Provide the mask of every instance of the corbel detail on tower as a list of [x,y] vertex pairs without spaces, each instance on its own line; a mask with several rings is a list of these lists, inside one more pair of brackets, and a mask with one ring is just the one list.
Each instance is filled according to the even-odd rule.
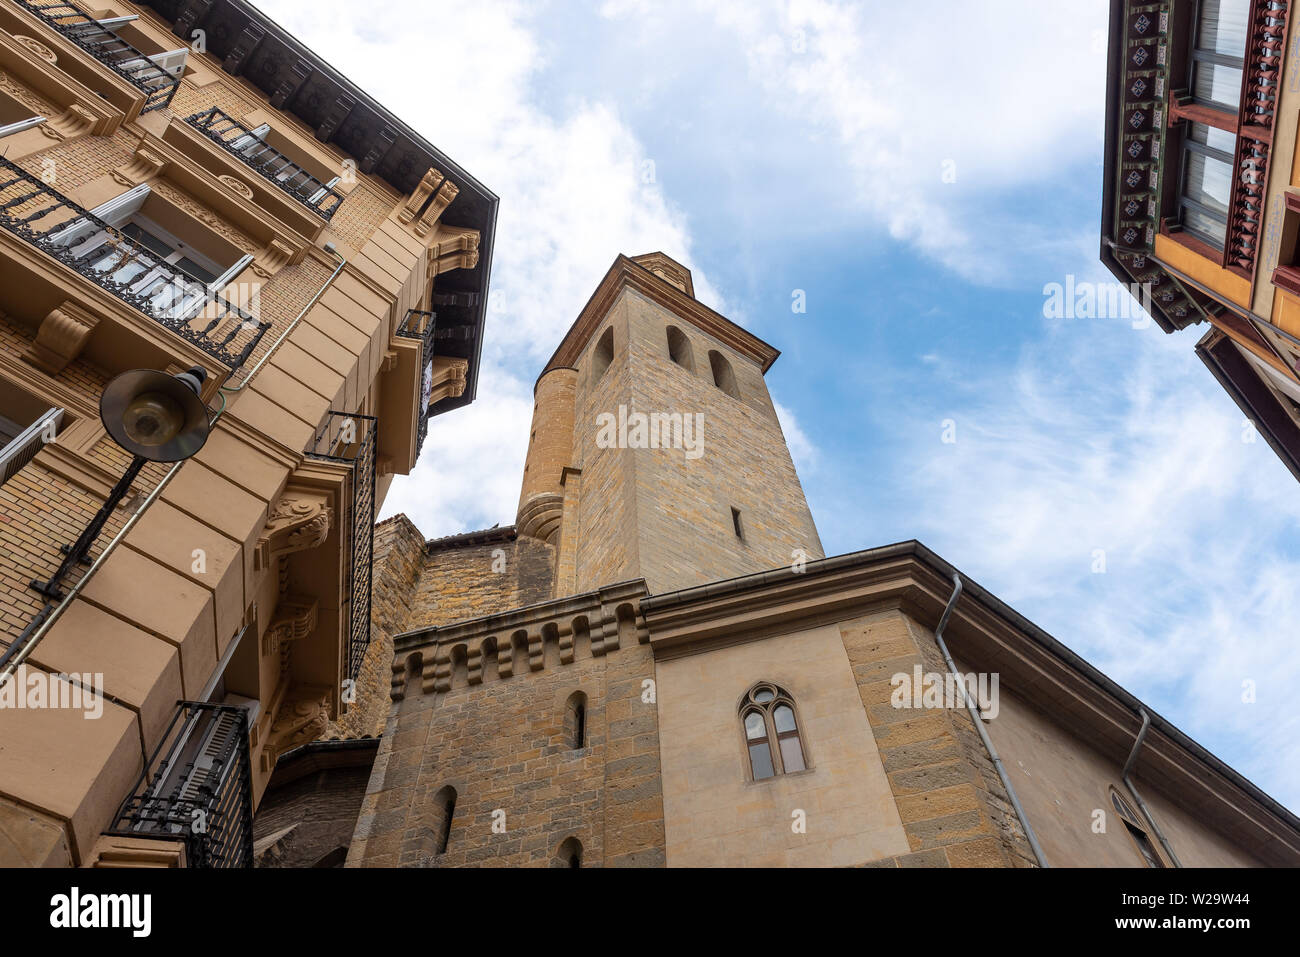
[[616,652],[622,647],[646,642],[648,636],[638,608],[647,591],[643,580],[616,584],[590,593],[558,599],[480,619],[397,636],[391,669],[390,698],[398,702],[414,692],[409,681],[413,667],[420,667],[420,694],[443,694],[485,684],[494,665],[497,680],[508,680]]

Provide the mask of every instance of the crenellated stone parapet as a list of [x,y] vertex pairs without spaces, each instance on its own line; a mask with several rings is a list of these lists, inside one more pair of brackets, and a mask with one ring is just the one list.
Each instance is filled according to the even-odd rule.
[[647,593],[644,582],[637,580],[498,614],[397,636],[394,641],[391,698],[401,702],[414,687],[419,694],[452,693],[492,680],[506,679],[570,665],[578,660],[607,656],[623,647],[648,642],[648,635],[638,607]]

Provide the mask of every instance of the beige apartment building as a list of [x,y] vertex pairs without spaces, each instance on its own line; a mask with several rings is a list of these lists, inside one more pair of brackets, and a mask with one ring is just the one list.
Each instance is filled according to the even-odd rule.
[[[461,167],[248,3],[237,0],[71,3],[1,0],[0,22],[0,619],[0,865],[249,865],[253,818],[279,756],[314,739],[354,705],[354,683],[369,639],[374,516],[394,476],[412,471],[430,418],[474,399],[497,199]],[[175,392],[173,375],[196,368],[203,411],[187,420],[183,436],[210,434],[169,461],[137,459],[116,430],[159,437],[171,411],[197,400]]]
[[661,253],[616,260],[540,375],[515,524],[427,541],[403,515],[380,524],[376,540],[375,638],[362,669],[360,704],[321,740],[285,756],[256,821],[256,858],[266,866],[685,866],[1059,867],[1294,866],[1300,863],[1300,825],[1295,816],[1050,636],[916,541],[826,558],[764,379],[778,352],[695,299],[690,271]]

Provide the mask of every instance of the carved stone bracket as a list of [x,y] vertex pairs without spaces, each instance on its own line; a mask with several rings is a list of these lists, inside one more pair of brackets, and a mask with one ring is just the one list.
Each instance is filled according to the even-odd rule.
[[479,258],[480,235],[477,231],[469,230],[436,242],[429,247],[428,256],[430,275],[437,275],[459,268],[472,269],[477,265]]
[[442,173],[431,167],[422,178],[416,188],[408,198],[398,214],[398,218],[401,223],[409,225],[415,220],[425,203],[438,185],[444,178]]
[[26,360],[51,375],[57,375],[72,361],[78,357],[100,319],[72,301],[66,301],[46,315],[39,328],[34,342],[28,346],[23,355]]
[[259,571],[269,569],[278,558],[322,544],[328,536],[332,522],[332,513],[327,496],[321,492],[290,487],[271,510],[263,531],[258,540],[254,555],[254,568]]
[[133,186],[156,178],[161,175],[169,164],[168,160],[141,144],[133,154],[131,162],[113,171],[115,180]]
[[437,224],[442,214],[457,196],[460,188],[449,180],[444,180],[441,186],[425,211],[420,217],[415,226],[415,232],[420,236],[426,236]]
[[285,595],[278,602],[275,614],[262,638],[262,656],[281,655],[281,671],[286,670],[289,646],[292,642],[306,637],[314,631],[317,619],[318,602],[316,598],[307,596]]
[[292,262],[297,255],[299,251],[273,237],[258,254],[253,268],[256,273],[263,278],[268,278],[276,272]]
[[444,356],[436,356],[431,360],[432,384],[429,403],[431,407],[443,399],[458,397],[464,393],[467,381],[468,360]]
[[57,116],[51,118],[39,128],[52,138],[60,140],[71,139],[91,132],[100,119],[79,104],[73,104]]
[[326,688],[315,686],[291,688],[273,721],[262,752],[262,765],[264,770],[270,770],[281,755],[288,751],[316,740],[325,730],[328,724],[330,691]]

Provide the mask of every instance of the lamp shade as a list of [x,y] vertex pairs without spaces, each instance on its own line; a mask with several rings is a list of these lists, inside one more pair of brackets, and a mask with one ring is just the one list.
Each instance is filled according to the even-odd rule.
[[208,411],[198,394],[207,372],[197,365],[188,372],[175,376],[156,370],[132,370],[116,376],[105,389],[100,402],[101,419],[107,431],[117,444],[132,454],[152,461],[177,462],[191,457],[204,446],[210,430]]

